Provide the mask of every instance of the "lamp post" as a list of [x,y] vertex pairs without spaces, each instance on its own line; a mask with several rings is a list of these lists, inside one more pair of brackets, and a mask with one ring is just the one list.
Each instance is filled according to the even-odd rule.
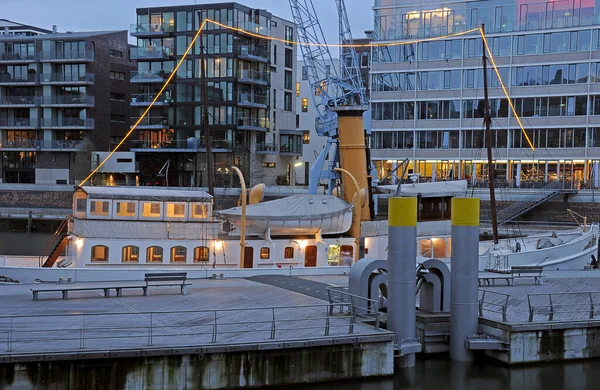
[[240,249],[240,260],[242,263],[242,268],[244,264],[244,254],[246,242],[245,241],[245,235],[246,213],[246,187],[244,178],[242,173],[236,166],[231,166],[238,176],[240,180],[242,193],[241,194],[242,211],[241,218],[241,226]]
[[361,233],[360,218],[361,203],[360,202],[360,189],[357,181],[353,175],[348,171],[344,169],[340,168],[334,168],[334,171],[343,173],[349,176],[354,185],[355,189],[356,196],[352,198],[353,204],[353,222],[351,230],[351,234],[355,237],[356,250],[355,251],[355,260],[358,260],[359,253],[358,252],[358,241]]

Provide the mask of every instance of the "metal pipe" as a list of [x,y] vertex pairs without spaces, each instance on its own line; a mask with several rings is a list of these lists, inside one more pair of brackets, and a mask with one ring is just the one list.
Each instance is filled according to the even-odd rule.
[[[388,239],[388,261],[389,265],[388,282],[388,328],[395,333],[394,340],[399,347],[402,341],[408,339],[416,339],[416,312],[415,303],[416,277],[415,266],[417,251],[416,245],[417,227],[417,198],[402,198],[396,197],[389,200]],[[415,354],[409,354],[398,359],[394,364],[399,367],[415,367]]]
[[242,210],[241,217],[241,221],[240,252],[240,261],[243,267],[244,261],[244,255],[246,242],[245,241],[245,236],[246,214],[246,192],[247,192],[244,178],[242,172],[236,167],[232,165],[232,170],[236,172],[240,180],[241,188],[241,200],[242,204],[241,206]]
[[478,314],[479,310],[478,295],[478,261],[480,200],[476,198],[452,198],[451,235],[452,243],[451,266],[452,275],[451,280],[450,344],[450,356],[452,360],[467,362],[473,359],[472,353],[464,347],[468,337],[478,333]]

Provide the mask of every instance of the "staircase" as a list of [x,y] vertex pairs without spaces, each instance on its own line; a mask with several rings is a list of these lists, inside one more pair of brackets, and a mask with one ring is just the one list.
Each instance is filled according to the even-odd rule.
[[[72,216],[67,216],[61,223],[42,251],[41,255],[39,257],[39,262],[42,267],[52,267],[56,262],[58,258],[66,247],[69,241],[69,223]],[[46,260],[42,263],[43,258]]]
[[552,199],[561,193],[562,187],[562,183],[558,182],[553,182],[539,189],[534,193],[522,200],[516,202],[500,210],[497,214],[497,224],[500,226],[515,219],[516,218],[541,204],[546,202]]

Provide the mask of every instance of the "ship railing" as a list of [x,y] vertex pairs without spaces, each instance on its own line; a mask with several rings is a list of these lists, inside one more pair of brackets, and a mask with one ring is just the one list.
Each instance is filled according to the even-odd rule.
[[[101,349],[106,350],[112,345],[119,348],[137,348],[156,345],[207,345],[236,343],[245,339],[257,343],[275,340],[305,340],[311,337],[341,337],[354,333],[357,315],[355,309],[345,310],[340,314],[332,314],[330,310],[331,304],[322,304],[195,310],[124,312],[108,313],[28,315],[0,316],[0,334],[5,341],[5,352],[36,352],[43,345],[46,352],[63,352],[67,350]],[[365,324],[361,325],[378,329],[378,321],[376,325]]]
[[529,322],[535,322],[535,315],[541,315],[543,320],[551,321],[562,320],[568,320],[572,321],[579,320],[591,320],[598,319],[598,307],[600,307],[600,291],[583,291],[581,292],[568,292],[536,293],[528,294],[527,298],[529,313]]
[[71,216],[69,215],[62,220],[59,226],[48,241],[38,257],[39,267],[41,267],[45,261],[52,253],[52,252],[68,232],[68,226]]
[[333,316],[336,306],[338,309],[339,313],[350,312],[352,316],[362,320],[366,322],[370,322],[374,323],[375,329],[379,328],[379,322],[382,314],[379,310],[380,306],[378,300],[368,298],[353,294],[349,292],[347,287],[337,286],[327,287],[328,298],[330,305],[329,314]]
[[502,322],[508,322],[508,313],[509,301],[511,297],[509,294],[502,293],[488,290],[478,290],[481,294],[478,303],[478,312],[480,317],[485,317],[485,313],[492,313],[492,315],[502,315]]

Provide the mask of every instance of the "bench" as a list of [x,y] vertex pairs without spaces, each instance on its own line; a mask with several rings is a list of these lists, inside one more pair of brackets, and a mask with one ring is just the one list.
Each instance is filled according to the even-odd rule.
[[514,279],[512,275],[513,274],[508,274],[504,275],[482,276],[478,278],[478,283],[480,287],[483,286],[495,286],[496,284],[495,285],[496,280],[505,280],[507,285],[514,285]]
[[542,281],[543,275],[542,277],[543,266],[511,266],[511,273],[513,278],[534,278],[534,283],[537,285],[543,285]]
[[187,287],[190,283],[186,283],[187,277],[187,272],[182,272],[180,273],[146,273],[144,281],[146,282],[146,288],[144,291],[144,296],[148,296],[147,287],[154,286],[180,286],[182,295],[187,295]]
[[68,299],[68,295],[69,291],[88,291],[103,290],[105,299],[106,298],[110,297],[110,290],[116,290],[116,296],[121,298],[123,289],[129,289],[140,288],[144,290],[144,295],[146,295],[147,286],[139,285],[125,285],[121,286],[99,287],[75,287],[49,288],[37,288],[31,289],[33,296],[33,300],[38,300],[39,296],[39,293],[58,292],[62,292],[62,299]]

